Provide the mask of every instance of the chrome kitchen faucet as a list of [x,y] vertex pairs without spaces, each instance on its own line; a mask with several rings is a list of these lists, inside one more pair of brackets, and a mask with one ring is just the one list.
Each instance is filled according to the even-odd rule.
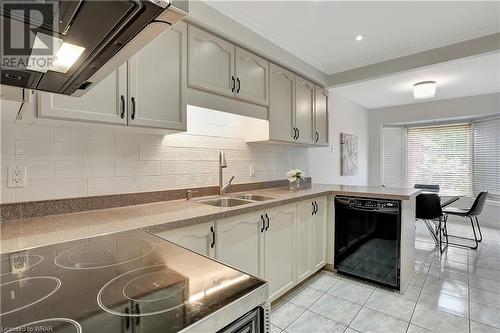
[[232,181],[234,180],[234,176],[232,176],[230,180],[227,183],[223,184],[223,168],[227,168],[227,162],[226,162],[224,150],[220,150],[219,157],[219,195],[221,196],[225,195],[225,193],[231,186]]

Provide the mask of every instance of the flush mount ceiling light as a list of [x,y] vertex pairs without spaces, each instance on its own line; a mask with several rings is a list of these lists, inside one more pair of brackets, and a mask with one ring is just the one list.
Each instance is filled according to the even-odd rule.
[[356,41],[360,41],[363,40],[364,36],[363,38],[363,35],[357,35],[355,38]]
[[436,82],[434,81],[424,81],[416,83],[413,86],[413,93],[414,99],[421,99],[432,98],[436,96]]

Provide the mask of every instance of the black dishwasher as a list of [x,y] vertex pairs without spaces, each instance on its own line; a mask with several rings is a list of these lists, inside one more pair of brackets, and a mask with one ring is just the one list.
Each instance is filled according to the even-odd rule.
[[359,278],[399,290],[400,247],[401,201],[350,197],[335,197],[335,226],[334,267],[339,273]]

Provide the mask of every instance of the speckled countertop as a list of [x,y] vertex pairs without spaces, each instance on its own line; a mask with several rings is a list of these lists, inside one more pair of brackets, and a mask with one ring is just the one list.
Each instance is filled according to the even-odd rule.
[[[0,224],[1,241],[0,252],[5,253],[82,238],[116,232],[141,228],[151,232],[158,232],[196,224],[260,210],[308,199],[322,195],[342,195],[402,200],[407,200],[421,191],[411,189],[371,187],[317,184],[312,185],[297,192],[291,192],[286,188],[271,188],[251,191],[251,193],[274,197],[275,199],[232,207],[221,208],[198,203],[202,198],[196,198],[190,201],[178,200],[147,204],[74,213],[8,221]],[[231,197],[238,193],[231,193]]]

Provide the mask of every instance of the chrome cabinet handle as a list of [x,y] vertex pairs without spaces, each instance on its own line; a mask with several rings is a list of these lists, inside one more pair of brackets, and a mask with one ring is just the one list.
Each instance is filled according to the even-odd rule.
[[215,247],[216,237],[214,230],[214,228],[212,227],[210,227],[210,230],[212,234],[212,242],[210,246],[212,248],[214,248]]
[[125,96],[123,95],[122,94],[120,98],[121,100],[121,113],[120,115],[121,119],[124,119],[125,115]]
[[136,107],[136,101],[134,97],[131,97],[132,107],[131,119],[133,120],[135,119]]

